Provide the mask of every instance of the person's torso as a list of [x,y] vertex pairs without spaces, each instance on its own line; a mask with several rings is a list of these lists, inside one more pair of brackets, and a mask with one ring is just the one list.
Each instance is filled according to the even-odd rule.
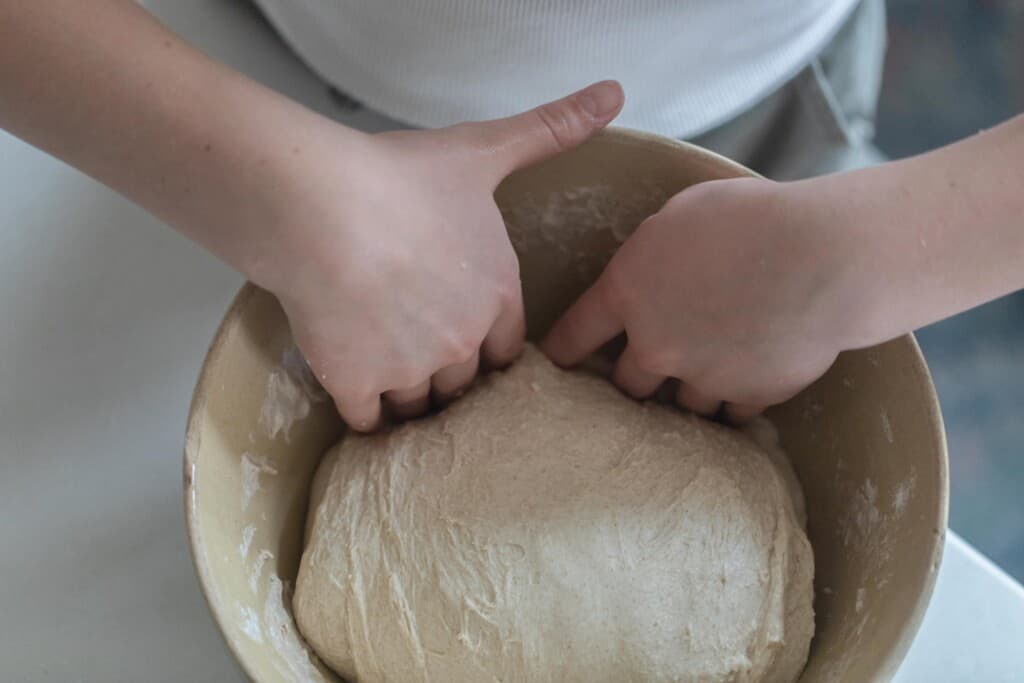
[[713,127],[754,104],[799,71],[820,51],[850,13],[857,0],[412,0],[256,0],[295,50],[329,82],[372,108],[412,125],[436,127],[461,121],[505,116],[566,94],[596,80],[613,78],[623,82],[628,102],[616,124],[674,136],[690,136]]

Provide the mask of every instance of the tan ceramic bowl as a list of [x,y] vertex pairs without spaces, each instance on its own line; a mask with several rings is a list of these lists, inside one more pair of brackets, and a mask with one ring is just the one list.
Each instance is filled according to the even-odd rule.
[[[923,616],[935,580],[947,519],[947,462],[941,417],[929,373],[913,337],[906,336],[872,349],[843,354],[823,379],[771,414],[806,492],[810,537],[815,551],[816,634],[802,682],[873,681],[890,677],[905,654]],[[323,451],[343,433],[343,426],[296,354],[284,315],[272,295],[247,284],[231,306],[210,348],[195,392],[187,430],[184,473],[188,532],[200,582],[225,640],[249,676],[259,682],[339,680],[310,657],[290,615],[290,587],[298,569],[311,476]],[[615,129],[572,152],[509,178],[496,193],[520,258],[530,337],[539,338],[558,313],[597,275],[622,238],[671,195],[698,181],[749,174],[743,167],[690,145]]]

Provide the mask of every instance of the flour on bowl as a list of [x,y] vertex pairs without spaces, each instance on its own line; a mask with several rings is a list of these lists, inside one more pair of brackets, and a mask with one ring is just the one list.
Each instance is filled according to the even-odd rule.
[[912,474],[909,478],[900,483],[892,497],[891,509],[894,515],[901,515],[905,510],[913,491],[916,480],[916,477]]
[[852,504],[842,525],[844,546],[848,546],[852,543],[868,548],[872,547],[871,541],[881,519],[881,514],[877,506],[878,490],[874,482],[868,477],[857,491],[853,498]]
[[253,593],[257,593],[259,580],[262,575],[263,569],[267,561],[273,559],[274,555],[270,550],[263,548],[258,553],[256,558],[250,568],[248,580],[249,585]]
[[247,558],[250,546],[254,537],[256,530],[255,525],[249,524],[244,527],[242,533],[242,540],[239,547],[240,554],[243,559]]
[[309,415],[312,405],[326,400],[327,394],[317,381],[302,354],[295,346],[284,350],[280,364],[271,371],[268,377],[266,392],[259,418],[259,424],[268,438],[275,439],[280,432],[288,442],[290,429],[295,422],[303,420]]
[[238,605],[240,616],[241,629],[250,639],[256,642],[263,642],[262,632],[258,615],[252,608]]
[[563,267],[582,280],[594,280],[606,259],[594,259],[592,253],[581,248],[586,243],[591,250],[594,242],[585,238],[594,234],[605,235],[608,246],[608,256],[629,237],[637,226],[652,213],[659,209],[670,196],[654,182],[640,180],[637,188],[631,193],[618,192],[608,185],[582,185],[544,194],[530,194],[507,211],[506,218],[510,239],[518,252],[547,251],[556,254]]
[[883,409],[881,413],[882,430],[887,442],[891,444],[894,443],[894,434],[890,419],[887,411]]
[[275,575],[271,575],[268,580],[267,596],[264,604],[263,620],[271,644],[278,655],[272,661],[281,674],[300,681],[316,680],[320,677],[313,656],[299,634],[291,612],[291,582],[284,582]]
[[277,469],[264,457],[245,452],[241,455],[241,463],[242,494],[241,505],[244,511],[247,507],[252,497],[260,488],[260,476],[264,474],[271,475],[279,474]]

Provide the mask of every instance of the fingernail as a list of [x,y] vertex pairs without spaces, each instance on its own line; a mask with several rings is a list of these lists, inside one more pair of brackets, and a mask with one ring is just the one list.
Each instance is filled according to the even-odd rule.
[[616,111],[622,102],[622,91],[620,85],[615,81],[603,81],[587,88],[576,97],[581,109],[594,119],[604,119]]

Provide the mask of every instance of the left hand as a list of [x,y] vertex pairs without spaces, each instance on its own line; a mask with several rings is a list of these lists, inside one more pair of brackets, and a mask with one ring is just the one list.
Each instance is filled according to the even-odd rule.
[[678,404],[699,414],[713,417],[724,405],[726,418],[734,422],[748,421],[768,406],[785,401],[822,375],[852,338],[853,312],[863,310],[856,299],[862,270],[854,266],[858,239],[835,218],[828,205],[794,185],[750,178],[714,181],[696,185],[671,198],[659,212],[646,220],[619,249],[595,284],[561,317],[542,344],[545,351],[558,365],[574,365],[624,330],[629,342],[616,364],[613,380],[636,399],[651,396],[667,378],[679,378]]

